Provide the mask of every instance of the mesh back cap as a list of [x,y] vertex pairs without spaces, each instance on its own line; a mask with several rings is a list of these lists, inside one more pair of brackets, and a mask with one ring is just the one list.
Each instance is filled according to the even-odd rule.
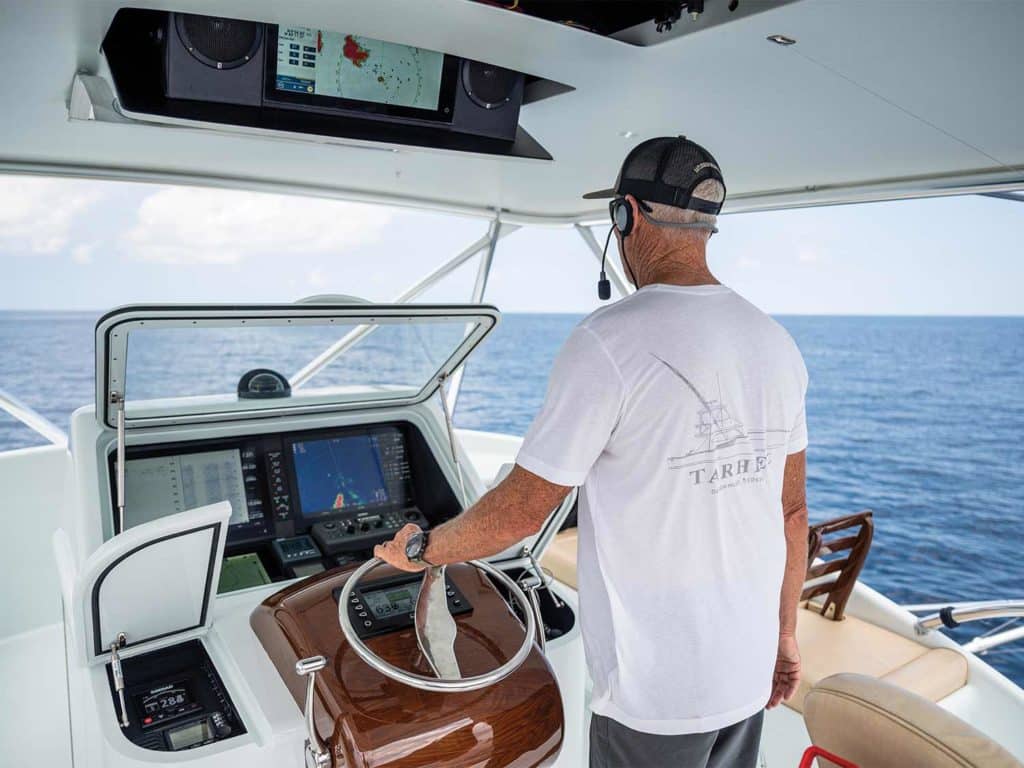
[[683,136],[654,138],[640,143],[625,158],[614,187],[585,194],[584,199],[610,198],[630,194],[638,199],[718,215],[724,201],[715,202],[693,197],[693,191],[699,184],[709,179],[717,180],[725,188],[724,180],[716,160],[705,148]]

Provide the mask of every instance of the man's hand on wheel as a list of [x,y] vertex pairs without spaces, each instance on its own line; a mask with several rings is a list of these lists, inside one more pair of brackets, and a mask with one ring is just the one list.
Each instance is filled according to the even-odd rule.
[[390,541],[374,546],[374,556],[401,570],[411,572],[418,572],[426,568],[423,564],[411,562],[406,555],[406,545],[410,537],[421,530],[417,525],[409,523],[400,529]]
[[771,695],[767,705],[768,709],[774,708],[784,701],[788,701],[797,691],[801,675],[800,655],[795,637],[788,635],[780,635],[776,662],[774,670]]

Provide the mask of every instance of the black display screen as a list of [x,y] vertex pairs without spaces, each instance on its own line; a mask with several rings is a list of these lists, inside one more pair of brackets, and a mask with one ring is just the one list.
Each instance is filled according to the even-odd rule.
[[300,438],[289,442],[300,513],[305,518],[317,518],[339,513],[403,508],[409,501],[410,474],[402,434],[396,429],[383,429],[368,432],[305,440]]
[[188,684],[184,681],[178,681],[163,684],[135,694],[136,709],[140,714],[140,724],[142,729],[156,728],[169,721],[175,720],[194,713],[202,708],[195,698]]
[[147,716],[170,711],[174,711],[191,703],[191,698],[187,688],[181,683],[151,692],[139,697],[142,711]]
[[381,40],[350,33],[298,26],[269,26],[264,100],[400,117],[408,117],[444,122],[451,122],[458,67],[457,59],[436,51]]
[[215,734],[207,718],[200,721],[167,731],[167,737],[169,745],[172,750],[182,750],[203,743],[212,739]]

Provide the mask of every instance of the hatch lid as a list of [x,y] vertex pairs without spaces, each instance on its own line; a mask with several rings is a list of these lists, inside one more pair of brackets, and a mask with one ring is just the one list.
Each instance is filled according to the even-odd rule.
[[105,542],[88,559],[77,582],[77,603],[82,613],[83,642],[90,664],[104,663],[109,659],[111,645],[122,632],[126,638],[125,650],[148,647],[170,638],[183,639],[205,634],[212,620],[211,607],[215,598],[231,509],[230,503],[225,501],[175,514],[136,526]]
[[399,406],[420,403],[435,393],[441,379],[450,375],[497,324],[501,313],[489,305],[389,305],[354,303],[337,304],[195,305],[126,306],[106,314],[96,324],[96,415],[101,424],[116,428],[119,403],[123,398],[126,429],[174,424],[206,422],[382,406]]

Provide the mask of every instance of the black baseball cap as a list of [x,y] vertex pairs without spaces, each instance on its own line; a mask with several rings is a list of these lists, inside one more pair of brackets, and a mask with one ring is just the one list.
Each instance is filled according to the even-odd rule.
[[683,136],[653,138],[641,143],[631,150],[624,160],[614,187],[585,194],[584,199],[610,198],[630,194],[640,200],[694,210],[715,215],[721,210],[724,201],[716,202],[693,197],[693,192],[700,183],[709,179],[718,180],[725,190],[724,180],[716,160],[705,148]]

